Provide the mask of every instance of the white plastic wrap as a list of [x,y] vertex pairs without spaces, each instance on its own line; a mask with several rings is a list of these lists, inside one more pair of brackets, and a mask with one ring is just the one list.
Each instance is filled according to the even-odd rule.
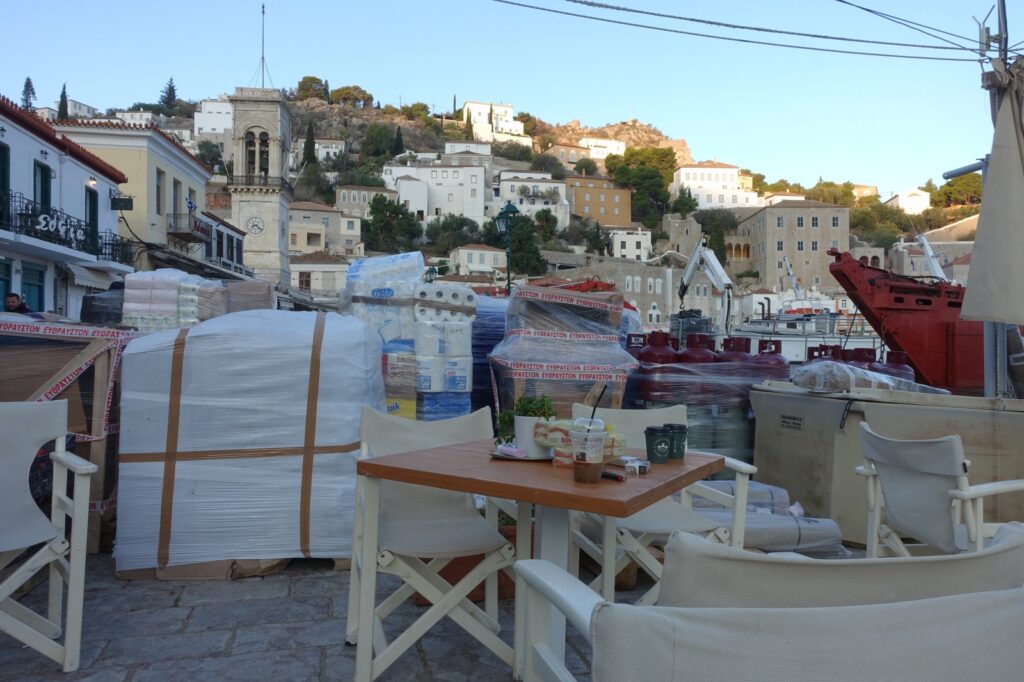
[[222,315],[227,312],[227,292],[221,282],[209,280],[174,269],[166,268],[153,271],[128,274],[125,279],[125,295],[122,311],[123,323],[147,331],[193,327],[201,321]]
[[421,284],[424,267],[422,255],[419,251],[393,255],[359,259],[352,264],[346,274],[346,284],[339,297],[339,310],[353,314],[379,333],[385,344],[390,344],[387,350],[412,350],[414,335],[414,317],[413,300],[416,287]]
[[[837,523],[831,519],[796,516],[789,514],[773,514],[748,512],[746,518],[745,547],[766,552],[794,551],[799,552],[832,552],[840,550],[842,546],[842,535]],[[728,528],[732,518],[732,510],[701,509],[700,514]]]
[[857,389],[883,389],[949,395],[949,391],[937,388],[838,362],[832,361],[817,361],[792,370],[791,379],[793,384],[816,391],[827,392],[845,392]]
[[[184,346],[169,558],[169,566],[228,559],[272,559],[300,556],[301,484],[308,387],[316,313],[256,310],[220,316],[189,330]],[[323,450],[358,443],[361,406],[384,407],[380,338],[357,318],[330,313],[325,316],[320,366],[311,485],[309,547],[312,557],[344,557],[351,556],[355,452]],[[161,496],[164,482],[173,352],[177,332],[162,332],[135,339],[125,350],[122,373],[118,522],[115,556],[117,570],[156,567],[161,520]],[[277,456],[267,450],[287,447],[288,454]],[[182,453],[213,453],[199,459]]]

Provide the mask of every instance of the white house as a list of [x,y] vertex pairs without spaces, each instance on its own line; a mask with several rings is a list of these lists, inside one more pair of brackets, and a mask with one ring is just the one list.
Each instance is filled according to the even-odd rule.
[[624,258],[632,260],[648,260],[651,256],[652,248],[650,231],[639,229],[635,230],[609,230],[609,239],[611,246],[610,255],[619,258]]
[[511,201],[521,213],[532,217],[539,211],[547,209],[558,219],[558,228],[564,228],[568,225],[571,213],[567,195],[565,181],[552,179],[550,173],[535,171],[503,170],[498,173],[498,181],[492,188],[493,199],[486,208],[488,216],[495,216],[507,202]]
[[499,271],[504,272],[507,266],[505,250],[482,244],[469,244],[450,251],[449,262],[450,271],[457,275],[486,274],[492,275]]
[[471,101],[466,101],[462,109],[463,123],[468,122],[472,124],[474,140],[482,142],[513,141],[526,146],[532,146],[532,138],[525,135],[523,123],[514,119],[514,108],[508,104]]
[[222,134],[232,129],[233,105],[225,96],[215,99],[206,99],[200,101],[194,115],[193,121],[194,127],[194,133],[197,138],[202,134]]
[[[97,108],[72,99],[67,99],[68,115],[71,118],[89,118],[97,116],[100,112]],[[59,109],[59,100],[53,104]]]
[[146,126],[153,124],[161,126],[166,122],[166,116],[151,111],[140,110],[136,111],[115,111],[114,116],[118,119],[131,124]]
[[626,148],[625,142],[615,139],[591,137],[585,137],[580,139],[579,146],[589,149],[590,158],[597,160],[602,160],[611,154],[624,155]]
[[897,193],[883,203],[889,206],[903,209],[907,214],[914,215],[920,214],[930,207],[930,193],[919,189],[913,189]]
[[765,202],[756,192],[744,189],[739,179],[739,167],[715,161],[706,161],[682,166],[674,171],[670,191],[676,196],[682,187],[686,187],[697,201],[699,209],[726,208],[747,208],[763,206]]
[[[400,204],[411,197],[402,193],[415,185],[409,183],[408,178],[419,180],[426,185],[426,206],[422,207],[422,190],[416,186],[416,208],[410,207],[420,220],[430,220],[448,215],[462,215],[482,224],[485,219],[486,180],[485,169],[480,166],[459,166],[440,164],[406,166],[388,163],[384,165],[382,175],[386,188],[398,190]],[[403,178],[404,182],[398,183],[399,178]],[[423,216],[419,217],[419,211],[423,211]]]
[[487,156],[491,155],[491,144],[482,142],[472,141],[447,141],[445,144],[444,154],[457,154],[461,152],[471,152]]
[[0,96],[0,294],[18,293],[29,308],[37,312],[51,312],[78,319],[83,295],[108,288],[124,274],[134,272],[132,242],[118,236],[118,211],[111,198],[120,197],[119,185],[128,182],[123,172],[69,139],[58,135],[48,123],[19,108],[13,101]]
[[[314,153],[319,163],[323,163],[330,157],[337,156],[344,153],[346,149],[346,140],[339,138],[314,138]],[[304,144],[297,144],[292,147],[289,157],[289,170],[297,170],[301,167],[304,150]]]

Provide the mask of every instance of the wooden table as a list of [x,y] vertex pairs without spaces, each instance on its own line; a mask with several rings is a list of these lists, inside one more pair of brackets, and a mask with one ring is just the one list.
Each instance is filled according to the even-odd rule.
[[[535,555],[566,569],[569,556],[569,510],[620,518],[629,516],[670,495],[723,469],[725,461],[719,456],[689,450],[685,459],[652,465],[650,474],[631,477],[623,482],[604,479],[594,485],[574,482],[571,468],[554,468],[550,461],[515,461],[489,457],[495,446],[492,439],[358,460],[357,475],[364,477],[366,498],[363,516],[362,557],[375,557],[378,549],[379,480],[390,480],[519,501],[520,507],[519,520],[528,519],[529,505],[536,505]],[[375,561],[363,561],[362,593],[357,654],[357,681],[363,671],[367,680],[372,656],[372,614],[376,584]],[[551,609],[551,646],[556,655],[564,657],[565,621],[560,612]],[[529,555],[530,533],[517,533],[517,555]],[[524,589],[517,589],[515,639],[517,645],[521,642],[520,596]],[[632,455],[644,456],[641,451],[629,450]],[[515,660],[521,661],[518,645]]]

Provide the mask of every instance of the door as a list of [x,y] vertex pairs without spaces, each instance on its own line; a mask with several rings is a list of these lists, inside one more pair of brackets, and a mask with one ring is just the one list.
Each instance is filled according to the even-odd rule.
[[24,302],[32,311],[41,312],[45,310],[45,280],[46,268],[40,265],[22,262],[22,279],[21,294]]

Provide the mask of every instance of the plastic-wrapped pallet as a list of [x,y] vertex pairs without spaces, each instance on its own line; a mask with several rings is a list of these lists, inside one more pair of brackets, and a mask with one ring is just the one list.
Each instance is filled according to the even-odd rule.
[[339,297],[339,310],[353,314],[379,333],[386,345],[385,351],[413,351],[414,327],[413,297],[416,286],[422,282],[424,267],[422,255],[419,251],[393,255],[359,259],[352,264],[346,274],[346,284]]
[[443,283],[419,284],[414,292],[415,302],[414,312],[415,322],[414,343],[416,362],[417,418],[426,421],[452,418],[471,412],[471,393],[473,386],[472,330],[476,314],[477,296],[470,288],[460,285]]
[[227,314],[180,331],[155,333],[133,340],[124,353],[122,376],[118,517],[115,559],[118,571],[236,559],[270,559],[305,556],[344,557],[351,555],[355,482],[355,462],[362,405],[384,408],[380,337],[357,318],[335,314],[265,310]]
[[224,284],[227,296],[226,309],[227,313],[250,310],[276,309],[273,287],[270,282],[262,280],[243,281],[237,280],[229,280]]

